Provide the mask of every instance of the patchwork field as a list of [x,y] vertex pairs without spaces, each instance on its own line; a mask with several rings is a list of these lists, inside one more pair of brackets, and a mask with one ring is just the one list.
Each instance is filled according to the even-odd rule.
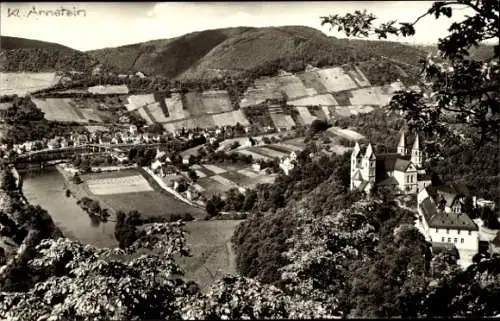
[[208,197],[218,194],[222,196],[228,189],[241,187],[248,188],[248,187],[252,188],[261,183],[270,183],[274,181],[276,177],[276,174],[270,175],[264,173],[266,172],[255,171],[249,166],[227,165],[216,165],[205,164],[193,166],[193,168],[197,173],[201,173],[197,181],[197,185],[201,186],[201,191]]
[[184,276],[186,280],[193,280],[200,286],[202,290],[206,290],[215,280],[220,278],[227,274],[231,274],[236,273],[235,258],[230,241],[235,229],[243,221],[237,220],[218,220],[214,221],[199,221],[187,222],[185,225],[187,245],[191,249],[192,257],[183,257],[177,260],[185,272]]
[[[205,215],[204,211],[198,208],[193,207],[179,200],[170,194],[163,191],[159,186],[146,182],[151,190],[145,191],[103,195],[95,194],[91,191],[93,181],[102,180],[118,180],[122,179],[126,181],[133,177],[141,177],[141,181],[145,179],[141,172],[135,169],[129,169],[116,172],[109,172],[85,174],[80,176],[84,182],[84,186],[90,198],[98,200],[104,205],[117,211],[121,210],[127,212],[132,210],[136,210],[147,216],[167,216],[173,214],[177,214],[190,213],[194,216],[200,218]],[[89,187],[88,183],[92,184]]]
[[173,131],[178,130],[182,128],[209,128],[217,126],[235,125],[239,123],[244,126],[246,126],[250,124],[241,110],[237,110],[218,114],[207,114],[186,119],[164,123],[163,126],[167,131]]
[[149,191],[153,191],[153,189],[142,175],[136,175],[132,176],[111,178],[94,179],[86,182],[89,189],[93,194],[98,195],[109,195],[129,193],[142,192]]
[[51,87],[58,83],[61,77],[56,75],[56,73],[8,73],[0,72],[0,92],[4,95],[12,95],[16,94],[19,96],[25,96],[26,94]]

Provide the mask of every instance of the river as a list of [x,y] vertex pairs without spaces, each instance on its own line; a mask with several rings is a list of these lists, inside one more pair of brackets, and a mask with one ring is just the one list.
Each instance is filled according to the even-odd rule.
[[77,199],[73,197],[66,197],[65,192],[65,180],[55,167],[49,167],[42,169],[37,169],[27,170],[20,173],[23,178],[23,192],[27,200],[33,205],[38,205],[47,210],[55,223],[61,230],[66,237],[99,247],[116,247],[117,243],[114,237],[114,227],[115,223],[111,222],[105,223],[100,223],[99,226],[92,226],[91,221],[87,213],[80,208],[76,203]]

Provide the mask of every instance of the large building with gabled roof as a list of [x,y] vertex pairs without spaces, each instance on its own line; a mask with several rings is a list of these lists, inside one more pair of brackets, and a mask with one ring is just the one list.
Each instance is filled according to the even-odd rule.
[[415,194],[432,183],[422,166],[423,162],[423,151],[420,149],[419,138],[417,134],[410,153],[406,149],[405,135],[403,131],[395,153],[376,154],[370,142],[363,154],[357,141],[351,156],[351,181],[350,186],[351,190],[358,189],[369,193],[375,185],[394,189],[400,192],[411,194]]

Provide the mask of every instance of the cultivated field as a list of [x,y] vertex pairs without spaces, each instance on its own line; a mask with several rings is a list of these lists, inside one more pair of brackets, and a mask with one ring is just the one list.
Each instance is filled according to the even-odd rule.
[[128,103],[124,105],[126,107],[128,111],[132,111],[153,103],[155,102],[155,98],[153,94],[145,94],[141,95],[132,95],[128,97]]
[[143,118],[145,120],[148,125],[150,125],[154,123],[153,117],[149,115],[151,114],[144,108],[140,108],[136,110],[138,111],[138,112],[142,119]]
[[350,100],[352,105],[376,105],[383,106],[387,105],[390,101],[392,95],[384,93],[381,87],[371,87],[367,88],[362,88],[355,90],[351,91],[352,98]]
[[299,114],[299,116],[298,118],[302,125],[309,125],[315,120],[319,118],[317,117],[312,115],[308,109],[307,107],[295,107]]
[[149,191],[153,191],[153,189],[145,179],[142,175],[134,175],[125,177],[109,178],[95,179],[87,181],[86,183],[89,189],[93,194],[98,195],[109,195],[129,193],[142,192]]
[[296,125],[293,119],[290,115],[282,114],[270,114],[271,119],[272,119],[275,126],[275,127],[279,129],[284,128],[287,130],[289,130]]
[[335,99],[332,95],[327,93],[328,94],[322,94],[313,96],[305,97],[293,100],[286,102],[290,105],[297,106],[316,106],[320,105],[327,106],[333,106],[338,105],[337,101]]
[[348,73],[351,77],[354,81],[355,80],[359,87],[366,87],[371,86],[370,82],[368,80],[364,75],[360,69],[359,71],[359,68],[355,66],[355,70],[349,70]]
[[89,87],[88,90],[89,93],[102,95],[111,94],[128,94],[129,90],[127,86],[125,85],[104,85],[106,86],[100,85],[96,85],[98,86]]
[[237,110],[229,112],[218,114],[214,114],[213,116],[213,120],[216,125],[221,126],[231,125],[235,125],[239,122],[242,126],[246,126],[250,124],[249,123],[242,111],[243,110]]
[[186,223],[185,228],[187,235],[187,246],[191,249],[192,257],[181,257],[178,261],[185,272],[184,278],[187,280],[193,280],[200,286],[202,290],[206,290],[215,280],[220,278],[227,274],[231,274],[236,273],[235,262],[235,258],[230,241],[236,227],[240,224],[241,220],[218,220],[214,221],[195,221]]
[[45,115],[43,116],[48,120],[58,121],[65,122],[87,122],[85,116],[80,109],[73,107],[71,98],[48,98],[44,99],[38,98],[32,98],[32,100],[38,108],[42,110]]
[[61,77],[56,75],[56,73],[8,73],[0,72],[0,92],[4,95],[13,95],[24,96],[29,93],[51,87],[58,83]]
[[231,104],[227,91],[223,90],[211,90],[201,93],[201,98],[203,105],[203,110],[198,111],[204,113],[219,113],[233,110]]
[[166,117],[165,114],[162,109],[159,102],[158,102],[151,104],[143,108],[146,113],[148,116],[148,118],[150,118],[156,122],[166,122],[170,120],[170,117]]
[[255,153],[263,155],[270,158],[280,158],[284,156],[288,156],[286,155],[288,154],[280,152],[273,149],[268,149],[265,145],[263,146],[257,146],[251,147],[246,150],[248,150]]
[[176,93],[172,93],[171,97],[169,98],[165,98],[165,103],[167,107],[169,114],[168,120],[174,120],[181,119],[185,118],[185,113],[183,109],[183,103],[181,94]]
[[104,126],[94,125],[89,125],[84,127],[90,132],[93,133],[98,131],[105,132],[109,132],[109,128]]
[[355,131],[348,129],[343,129],[339,127],[330,127],[330,128],[326,130],[332,134],[332,135],[344,138],[349,140],[356,141],[365,139],[365,136],[364,136],[360,134]]
[[334,92],[348,90],[357,88],[356,83],[344,72],[343,68],[339,67],[335,67],[333,68],[323,69],[315,71],[318,75],[323,85],[327,90],[329,92]]
[[284,91],[288,99],[292,99],[300,97],[308,96],[309,94],[306,88],[300,79],[300,78],[294,75],[284,76],[276,77],[275,80],[279,83],[281,91]]

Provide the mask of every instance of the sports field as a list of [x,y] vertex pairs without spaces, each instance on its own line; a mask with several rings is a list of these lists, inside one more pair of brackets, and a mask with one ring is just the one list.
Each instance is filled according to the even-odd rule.
[[153,189],[142,175],[134,175],[125,177],[109,178],[95,179],[87,181],[86,183],[89,189],[93,194],[98,195],[108,195],[130,193],[150,191],[153,191]]

